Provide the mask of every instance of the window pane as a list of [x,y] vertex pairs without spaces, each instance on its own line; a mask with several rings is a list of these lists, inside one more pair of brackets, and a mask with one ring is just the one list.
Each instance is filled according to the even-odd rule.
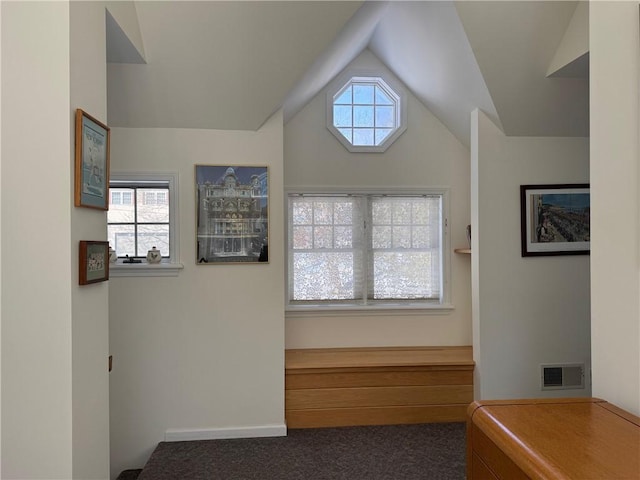
[[108,225],[107,230],[108,239],[110,247],[114,249],[119,257],[123,257],[126,255],[135,256],[135,230],[133,225]]
[[393,130],[391,129],[380,129],[376,128],[375,131],[375,145],[381,145]]
[[350,86],[345,89],[343,93],[338,96],[334,101],[334,104],[344,104],[348,105],[352,104],[352,87]]
[[407,226],[394,226],[393,229],[393,248],[411,248],[411,227]]
[[381,88],[377,86],[375,88],[375,101],[377,105],[393,105],[394,103],[390,96]]
[[[432,218],[430,212],[431,208],[431,204],[437,203],[432,198],[428,198],[421,202],[414,202],[412,206],[413,224],[425,224],[429,223]],[[433,219],[437,221],[437,217]]]
[[314,202],[314,223],[318,225],[331,225],[333,222],[333,202],[319,202]]
[[352,142],[352,129],[350,128],[339,128],[338,130],[351,144]]
[[[159,222],[168,223],[169,219],[168,190],[144,189],[138,189],[139,193],[143,193],[137,195],[137,209],[138,207],[137,218],[138,223],[155,223]],[[157,194],[162,194],[165,196],[159,198]]]
[[391,128],[395,126],[394,107],[380,106],[375,107],[375,123],[376,127],[385,128]]
[[394,199],[393,208],[393,223],[397,225],[398,224],[409,224],[411,221],[411,205],[410,201]]
[[[440,280],[441,272],[439,243],[440,233],[440,197],[390,197],[372,198],[372,213],[373,227],[372,231],[373,271],[370,276],[370,297],[376,299],[435,299],[440,297]],[[385,242],[386,238],[382,235],[387,235],[392,239]],[[434,249],[427,252],[416,249]]]
[[391,227],[387,226],[373,226],[372,231],[372,248],[377,249],[391,248],[392,245],[391,240]]
[[329,226],[323,227],[319,226],[314,228],[314,249],[326,248],[328,249],[333,247],[333,228]]
[[293,224],[296,225],[304,224],[309,225],[312,223],[313,206],[311,202],[300,199],[295,199],[293,202]]
[[353,205],[351,201],[346,202],[336,202],[334,205],[334,223],[338,225],[351,225],[353,222]]
[[372,105],[374,102],[374,85],[363,85],[353,84],[353,104],[361,104]]
[[354,129],[353,145],[361,145],[359,146],[374,145],[373,137],[374,137],[373,133],[373,129]]
[[313,248],[313,241],[312,226],[294,226],[293,229],[293,249],[309,249]]
[[122,196],[120,191],[110,191],[111,199],[111,204],[116,205],[118,205],[122,203]]
[[352,248],[353,244],[353,234],[352,227],[348,226],[349,227],[334,227],[334,248]]
[[110,192],[112,201],[110,205],[107,214],[107,219],[108,223],[130,223],[135,221],[134,206],[129,202],[123,205],[122,203],[115,204],[113,200],[117,198],[121,201],[126,194],[130,197],[133,193],[133,189],[110,188]]
[[[414,226],[412,230],[412,248],[421,249],[436,247],[438,242],[433,242],[434,238],[437,239],[436,230],[435,228],[430,228],[426,226]],[[430,231],[430,230],[432,230],[433,236]]]
[[389,224],[391,223],[391,204],[383,199],[376,199],[378,198],[372,200],[372,211],[373,221],[374,225]]
[[155,246],[159,250],[161,251],[163,257],[169,256],[169,225],[140,225],[138,228],[138,249],[137,256],[146,256],[148,250]]
[[333,119],[333,123],[336,128],[341,127],[348,127],[352,126],[352,106],[339,106],[337,105],[333,107],[334,111]]
[[354,121],[354,127],[373,127],[374,125],[373,121],[374,107],[372,106],[354,106],[353,109]]
[[373,299],[431,299],[439,298],[440,281],[436,273],[440,271],[438,255],[428,252],[376,252],[374,256],[374,274]]
[[354,298],[354,260],[353,253],[347,252],[325,252],[321,253],[293,253],[293,300],[342,300]]

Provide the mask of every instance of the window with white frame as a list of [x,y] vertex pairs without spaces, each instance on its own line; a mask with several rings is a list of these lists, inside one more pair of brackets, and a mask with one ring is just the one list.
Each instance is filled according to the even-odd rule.
[[394,89],[380,77],[372,77],[354,76],[349,78],[347,82],[342,81],[328,91],[327,105],[328,111],[328,128],[347,149],[353,152],[383,152],[406,130],[406,114],[404,106],[404,95],[398,88]]
[[177,174],[122,174],[112,173],[110,184],[110,203],[107,218],[108,241],[110,245],[116,252],[119,258],[145,258],[148,250],[154,247],[161,251],[164,263],[175,261],[177,252],[176,215],[177,209],[176,204]]
[[421,195],[335,194],[289,194],[288,292],[289,307],[304,306],[370,306],[394,304],[441,305],[444,301],[444,263],[443,254],[444,232],[444,193],[430,193]]
[[110,190],[110,205],[130,205],[132,201],[132,196],[130,191],[122,191],[118,189],[114,190]]

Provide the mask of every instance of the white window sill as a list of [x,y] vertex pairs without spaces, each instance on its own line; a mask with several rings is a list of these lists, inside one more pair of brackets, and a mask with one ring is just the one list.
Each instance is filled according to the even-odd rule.
[[444,315],[449,314],[456,308],[450,304],[417,304],[412,304],[362,305],[336,305],[332,306],[326,305],[291,305],[285,308],[285,318],[326,317],[359,316],[391,316],[430,315]]
[[120,261],[117,263],[109,265],[109,277],[161,277],[178,276],[179,272],[184,268],[184,265],[180,263],[170,263],[150,264],[144,261],[141,263],[129,264],[125,264]]

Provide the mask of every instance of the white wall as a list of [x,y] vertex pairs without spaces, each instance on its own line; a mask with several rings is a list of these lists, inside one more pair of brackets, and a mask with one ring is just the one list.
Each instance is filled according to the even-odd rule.
[[[283,278],[284,252],[282,115],[279,111],[257,132],[168,129],[113,129],[112,171],[179,172],[180,259],[184,266],[178,277],[160,278],[114,278],[110,280],[110,343],[115,365],[111,376],[111,456],[112,476],[126,468],[142,467],[152,451],[168,429],[208,429],[275,426],[284,427],[284,355]],[[194,164],[227,165],[265,165],[269,166],[269,264],[197,265],[195,261],[195,205]]]
[[[78,286],[78,244],[80,240],[106,240],[106,212],[73,206],[74,185],[74,167],[68,172],[68,208],[71,213],[71,276],[72,321],[73,461],[73,479],[105,479],[109,477],[109,426],[108,333],[108,282],[84,286]],[[70,2],[70,30],[69,34],[70,64],[70,105],[67,109],[67,122],[74,127],[75,109],[80,108],[107,124],[106,91],[106,57],[105,2],[75,2]],[[74,145],[75,133],[73,128],[70,137],[72,154],[69,158],[69,165],[74,165]]]
[[583,255],[543,257],[521,257],[520,185],[541,184],[589,183],[589,140],[585,138],[537,137],[506,137],[483,112],[475,110],[472,115],[472,253],[473,338],[474,358],[476,362],[475,397],[479,399],[530,397],[584,396],[590,394],[590,388],[571,390],[540,391],[540,363],[584,363],[588,378],[590,363],[590,301],[589,256]]
[[142,36],[138,21],[136,6],[133,1],[117,0],[108,0],[105,3],[107,9],[113,17],[142,58],[144,58],[145,53]]
[[69,4],[65,2],[2,2],[2,182],[0,190],[2,197],[2,341],[2,478],[21,479],[68,479],[72,477],[72,274],[70,267],[77,252],[71,241],[70,195],[71,137],[69,78]]
[[640,416],[640,288],[639,267],[640,235],[638,224],[640,213],[640,183],[638,133],[640,128],[638,108],[640,53],[638,27],[638,2],[592,2],[590,4],[590,74],[591,136],[592,246],[591,263],[593,394]]
[[[323,90],[285,126],[285,184],[287,188],[304,186],[337,187],[419,187],[442,186],[450,187],[450,231],[452,247],[467,247],[466,226],[469,222],[469,152],[412,94],[408,95],[408,129],[384,154],[349,153],[326,128],[325,112],[326,90]],[[470,278],[470,260],[468,256],[451,253],[451,286],[452,302],[456,308],[450,314],[386,316],[323,316],[286,319],[286,348],[297,348],[360,346],[431,345],[466,345],[471,343]],[[392,75],[369,50],[365,50],[350,66],[356,68],[379,68]]]

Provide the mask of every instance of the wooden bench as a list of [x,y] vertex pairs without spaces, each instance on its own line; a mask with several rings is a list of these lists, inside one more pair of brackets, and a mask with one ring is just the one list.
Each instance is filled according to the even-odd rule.
[[445,422],[465,422],[467,406],[473,401],[473,367],[472,350],[470,346],[454,347],[394,347],[307,349],[285,350],[285,415],[288,428],[300,428]]

